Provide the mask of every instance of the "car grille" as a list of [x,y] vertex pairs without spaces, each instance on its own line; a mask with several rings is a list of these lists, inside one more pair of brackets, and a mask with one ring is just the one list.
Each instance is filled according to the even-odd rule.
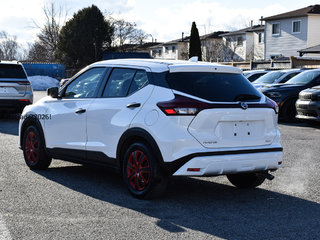
[[319,116],[318,115],[317,112],[313,110],[299,110],[297,111],[298,115],[310,116],[315,117]]
[[302,109],[308,109],[308,105],[306,104],[299,104],[298,103],[297,108]]
[[304,100],[310,100],[312,98],[312,94],[301,94],[299,97],[299,99]]

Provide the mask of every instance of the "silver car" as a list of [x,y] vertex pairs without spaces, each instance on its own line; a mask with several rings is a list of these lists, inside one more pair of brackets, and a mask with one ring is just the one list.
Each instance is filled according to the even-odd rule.
[[32,88],[28,79],[25,71],[22,64],[18,62],[14,61],[0,61],[0,113],[7,112],[11,112],[20,113],[26,105],[32,104],[33,100],[33,95]]

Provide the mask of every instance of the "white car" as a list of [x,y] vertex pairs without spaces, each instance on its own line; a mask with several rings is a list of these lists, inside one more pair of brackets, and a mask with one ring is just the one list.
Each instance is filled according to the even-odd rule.
[[32,169],[46,169],[50,164],[52,158],[80,163],[95,164],[114,167],[120,171],[131,194],[139,198],[144,198],[158,195],[164,191],[169,176],[211,176],[226,175],[233,185],[243,188],[257,187],[266,179],[274,178],[269,172],[277,170],[282,163],[281,135],[277,125],[277,105],[254,88],[238,68],[206,63],[182,61],[165,61],[138,59],[122,59],[97,62],[87,67],[77,74],[58,92],[58,88],[48,89],[48,96],[24,109],[19,125],[20,144],[27,165]]

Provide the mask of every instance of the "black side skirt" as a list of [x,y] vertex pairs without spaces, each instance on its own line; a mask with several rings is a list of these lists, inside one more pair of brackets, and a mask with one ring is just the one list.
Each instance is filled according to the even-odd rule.
[[114,169],[119,170],[116,163],[116,159],[115,158],[111,158],[104,154],[105,153],[95,151],[79,150],[74,149],[56,148],[47,148],[46,150],[48,155],[53,158],[62,160],[81,164],[96,165],[104,166],[113,168]]

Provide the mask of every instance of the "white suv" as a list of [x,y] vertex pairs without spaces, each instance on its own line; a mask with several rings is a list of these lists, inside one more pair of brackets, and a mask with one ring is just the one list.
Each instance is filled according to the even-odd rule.
[[237,68],[206,63],[182,61],[164,61],[137,59],[126,59],[97,62],[87,67],[77,74],[58,92],[58,88],[47,89],[49,96],[24,109],[19,125],[20,143],[27,165],[32,169],[46,169],[50,164],[52,158],[87,164],[95,164],[114,167],[120,171],[129,190],[135,197],[142,198],[158,195],[165,189],[168,176],[209,176],[226,175],[233,185],[244,188],[259,186],[266,178],[272,179],[272,175],[267,172],[277,170],[282,162],[282,148],[280,142],[280,134],[277,124],[277,105],[254,88]]

